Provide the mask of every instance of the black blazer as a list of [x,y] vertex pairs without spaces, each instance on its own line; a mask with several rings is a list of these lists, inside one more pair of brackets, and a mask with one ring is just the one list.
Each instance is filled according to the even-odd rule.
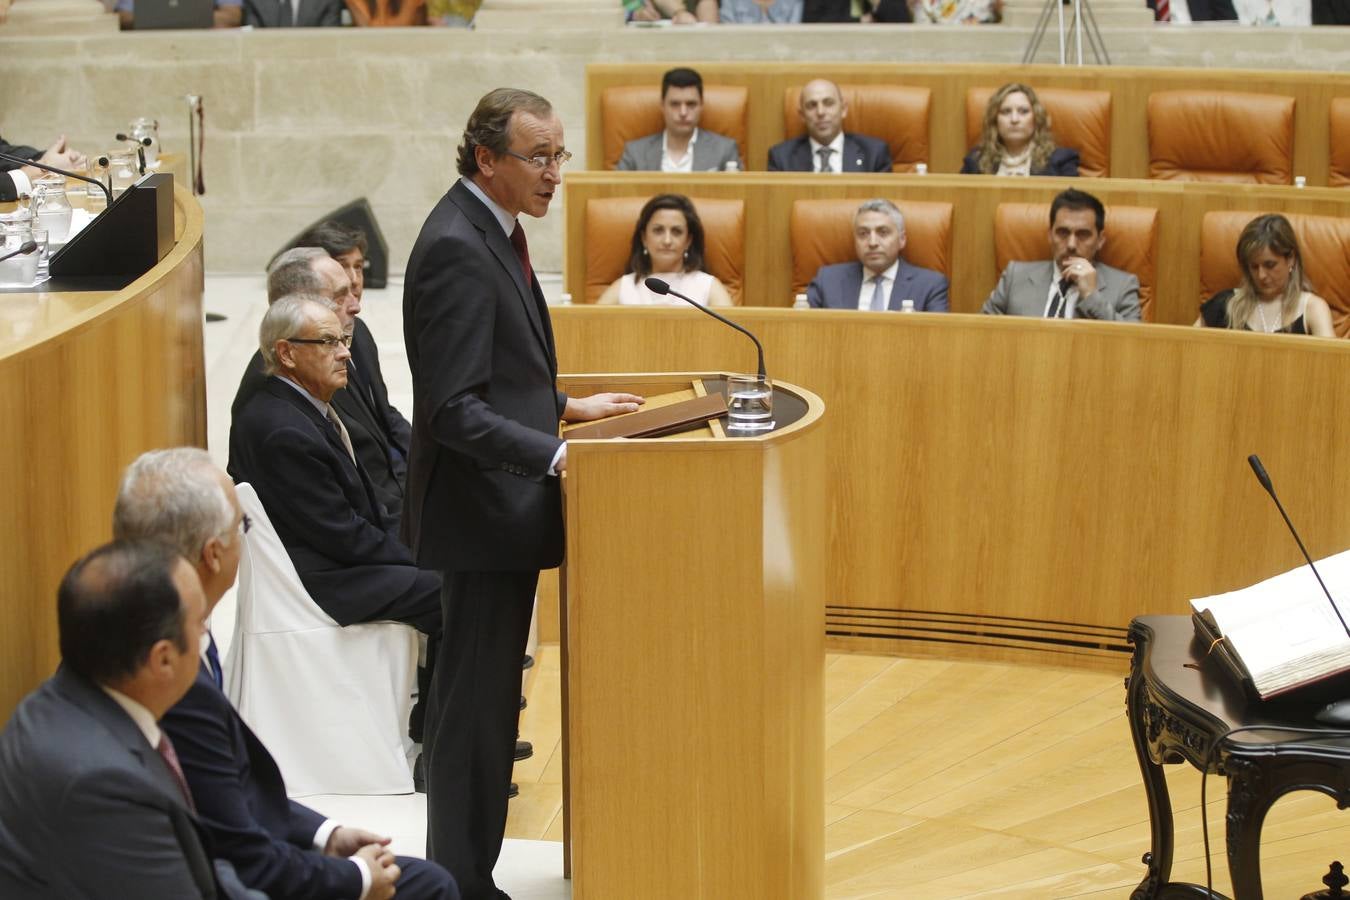
[[462,182],[457,182],[430,213],[412,250],[406,272],[404,295],[405,338],[414,387],[412,442],[403,529],[420,565],[448,571],[525,571],[556,567],[563,556],[560,480],[546,473],[560,444],[558,425],[567,397],[556,390],[557,362],[549,313],[536,280],[528,285],[506,233],[487,208]]
[[[1074,177],[1078,176],[1080,159],[1078,151],[1064,147],[1058,147],[1053,150],[1045,168],[1031,171],[1032,176],[1065,176]],[[974,148],[964,158],[960,174],[981,174],[978,165],[979,148]]]
[[[348,369],[348,386],[335,392],[331,402],[348,429],[355,453],[370,479],[378,500],[385,507],[390,531],[397,533],[403,503],[407,456],[410,444],[410,425],[390,402],[373,336],[365,323],[357,317],[354,324],[351,360]],[[236,418],[247,401],[269,378],[264,374],[261,354],[255,352],[246,369],[231,408],[232,420]]]
[[101,897],[216,898],[211,862],[183,794],[166,764],[125,711],[95,684],[64,666],[20,703],[0,737],[0,847],[0,897],[45,900]]
[[[802,23],[856,22],[851,13],[851,0],[805,0],[802,18]],[[864,7],[870,7],[874,21],[880,23],[912,23],[912,15],[907,4],[901,0],[874,0],[874,2],[865,2]]]
[[367,475],[349,458],[336,429],[307,398],[279,378],[271,377],[246,401],[231,423],[228,472],[237,481],[252,484],[307,591],[322,609],[342,626],[372,619],[378,611],[410,589],[419,573],[410,553],[389,528]]
[[[41,157],[42,151],[38,149],[22,145],[10,145],[0,137],[0,152],[33,160]],[[12,178],[3,175],[0,179],[0,202],[17,200],[17,190]],[[21,167],[19,164],[0,158],[0,173],[7,172]]]
[[[844,140],[842,172],[892,172],[892,162],[887,144],[883,141],[873,137],[845,132]],[[813,172],[814,166],[809,138],[805,135],[782,142],[770,148],[768,160],[768,171]]]
[[314,837],[325,816],[287,798],[284,780],[272,756],[235,711],[203,663],[189,692],[165,715],[161,723],[173,743],[196,803],[199,819],[210,836],[216,856],[229,860],[244,883],[267,894],[273,900],[322,900],[360,897],[362,882],[358,867],[349,860],[326,856],[312,849]]
[[[294,19],[286,27],[332,27],[341,25],[341,13],[345,6],[342,0],[300,0],[297,13],[293,13]],[[285,2],[289,4],[289,0],[244,0],[243,24],[256,27],[282,27],[280,23],[280,3]]]

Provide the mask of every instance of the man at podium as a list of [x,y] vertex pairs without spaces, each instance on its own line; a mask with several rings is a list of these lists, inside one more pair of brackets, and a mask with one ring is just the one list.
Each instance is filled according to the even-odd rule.
[[420,566],[443,570],[443,641],[435,668],[424,740],[427,777],[427,857],[451,869],[466,900],[501,900],[492,875],[502,844],[519,712],[520,663],[525,651],[539,570],[559,565],[563,554],[560,476],[566,466],[566,447],[558,435],[559,418],[581,422],[638,409],[641,397],[612,393],[572,399],[556,389],[557,363],[549,315],[517,215],[544,216],[560,182],[561,168],[572,156],[564,147],[562,124],[545,98],[527,91],[500,87],[481,98],[466,126],[456,162],[461,177],[430,213],[409,256],[404,297],[405,340],[414,388],[412,435],[403,521],[404,536]]

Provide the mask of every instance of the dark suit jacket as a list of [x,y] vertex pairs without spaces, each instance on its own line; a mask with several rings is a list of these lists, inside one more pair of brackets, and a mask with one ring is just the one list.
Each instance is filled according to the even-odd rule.
[[557,428],[567,397],[556,390],[557,363],[549,314],[536,279],[529,286],[506,234],[488,208],[460,181],[442,198],[426,220],[411,253],[404,283],[404,329],[414,387],[413,435],[403,527],[420,565],[450,571],[524,571],[555,567],[563,556],[560,480],[546,473],[560,444]]
[[[884,141],[873,137],[845,132],[844,137],[842,172],[892,172],[892,162],[888,147]],[[804,135],[775,145],[769,150],[768,171],[812,172],[815,165],[808,136]]]
[[276,376],[271,378],[245,403],[231,425],[228,471],[235,480],[252,484],[305,587],[316,603],[341,625],[370,620],[392,600],[409,591],[419,573],[410,553],[389,528],[366,473],[349,458],[336,430],[305,396]]
[[[29,159],[36,159],[41,156],[42,150],[22,145],[10,145],[0,137],[0,152]],[[17,199],[17,192],[15,184],[10,177],[0,175],[0,201],[13,201]],[[19,164],[0,159],[0,173],[6,172],[19,168]]]
[[[390,403],[373,335],[363,321],[357,317],[354,326],[348,386],[336,392],[331,401],[348,430],[357,457],[370,479],[377,498],[385,508],[390,530],[396,534],[402,509],[410,435],[410,424]],[[235,419],[245,404],[270,377],[263,374],[262,354],[255,352],[244,374],[231,408],[231,419]]]
[[[1078,176],[1080,159],[1078,151],[1064,147],[1058,147],[1053,150],[1045,168],[1031,171],[1032,176],[1066,176],[1073,177]],[[964,159],[960,174],[980,174],[978,166],[978,147],[970,151]]]
[[314,836],[326,817],[287,798],[283,777],[271,755],[243,721],[214,682],[207,666],[201,665],[196,680],[182,700],[165,715],[162,725],[172,740],[195,800],[200,821],[210,836],[215,854],[232,862],[243,883],[267,893],[272,900],[334,900],[360,897],[362,882],[358,867],[349,860],[326,856],[312,849]]
[[[850,0],[804,0],[802,23],[852,22],[858,20],[852,17]],[[875,0],[875,2],[865,2],[864,7],[870,7],[875,23],[909,23],[913,21],[908,5],[902,0]]]
[[[945,312],[949,311],[948,290],[948,279],[938,272],[909,264],[901,257],[887,307],[891,311],[900,311],[903,299],[914,299],[916,312]],[[860,261],[823,266],[808,286],[808,303],[812,308],[856,309],[862,286],[864,273]]]
[[[341,25],[341,12],[345,7],[343,0],[300,0],[297,13],[293,13],[294,19],[286,27],[314,27],[337,26]],[[258,27],[281,27],[280,12],[280,2],[288,2],[288,0],[243,0],[243,24]]]
[[183,795],[167,766],[133,721],[101,688],[64,667],[20,703],[0,738],[0,847],[0,897],[39,900],[77,900],[130,897],[169,900],[217,897],[212,868]]

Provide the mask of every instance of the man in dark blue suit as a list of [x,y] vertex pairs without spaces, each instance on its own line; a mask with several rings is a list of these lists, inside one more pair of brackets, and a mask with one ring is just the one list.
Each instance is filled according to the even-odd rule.
[[[394,895],[431,900],[454,900],[459,894],[450,875],[434,863],[392,855],[388,838],[361,829],[345,827],[286,797],[285,783],[272,756],[234,710],[222,690],[218,653],[208,633],[188,693],[163,716],[162,725],[172,740],[215,855],[231,862],[244,884],[278,900],[378,900]],[[192,447],[145,453],[130,466],[123,479],[113,514],[115,534],[168,540],[196,569],[210,611],[234,582],[241,553],[241,532],[248,529],[231,481],[204,452]]]
[[452,870],[467,900],[501,900],[493,876],[504,833],[514,740],[518,723],[520,675],[539,570],[559,565],[564,550],[559,475],[566,467],[566,445],[558,436],[559,419],[583,421],[637,409],[640,397],[619,393],[572,399],[556,389],[557,363],[549,313],[531,265],[520,213],[542,218],[555,194],[567,159],[561,123],[547,99],[527,91],[500,87],[481,98],[466,126],[457,162],[461,178],[431,211],[412,249],[405,281],[403,327],[415,392],[404,530],[420,564],[443,570],[445,640],[435,668],[424,749],[428,781],[428,856]]
[[878,138],[843,131],[843,123],[847,116],[848,107],[838,86],[830,80],[816,79],[807,83],[800,92],[798,113],[807,130],[807,135],[781,142],[769,150],[768,171],[815,172],[839,173],[846,172],[892,172],[892,162],[887,144]]
[[58,590],[57,616],[62,662],[55,675],[21,701],[0,738],[0,897],[57,900],[125,897],[206,900],[220,896],[181,775],[173,769],[173,745],[162,738],[162,716],[190,689],[208,609],[197,576],[173,548],[157,542],[119,541],[96,549],[71,567]]
[[854,216],[854,240],[859,261],[822,266],[808,287],[808,302],[811,307],[818,308],[935,312],[948,312],[948,279],[941,273],[910,264],[900,255],[907,241],[903,217],[898,208],[887,199],[871,199],[861,204]]

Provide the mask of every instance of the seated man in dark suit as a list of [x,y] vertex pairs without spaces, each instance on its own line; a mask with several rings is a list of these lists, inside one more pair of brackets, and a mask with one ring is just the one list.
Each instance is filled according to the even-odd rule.
[[[86,164],[86,156],[68,147],[66,137],[62,135],[44,151],[31,147],[9,144],[0,137],[0,153],[38,161],[55,167],[67,169],[78,169]],[[7,160],[0,159],[0,201],[14,201],[22,194],[32,193],[32,180],[50,174],[34,166],[26,166]]]
[[699,128],[703,99],[703,82],[698,72],[689,68],[676,68],[665,73],[662,80],[662,111],[665,123],[664,131],[627,142],[616,168],[620,171],[650,171],[683,172],[720,171],[743,168],[735,141],[725,136]]
[[898,208],[887,199],[871,199],[861,204],[854,216],[854,240],[859,261],[822,266],[808,287],[808,303],[813,308],[940,312],[948,311],[948,279],[941,273],[909,264],[901,255],[906,239],[903,216]]
[[57,614],[62,664],[55,674],[21,702],[0,737],[0,894],[6,898],[217,898],[211,863],[199,837],[190,799],[169,742],[162,740],[159,721],[193,684],[207,609],[199,579],[172,547],[155,542],[115,542],[98,548],[73,565],[59,587]]
[[[287,797],[284,781],[272,756],[234,710],[222,690],[218,656],[209,635],[187,694],[163,716],[162,725],[172,740],[193,795],[201,823],[211,840],[214,854],[231,862],[243,882],[277,900],[292,898],[379,898],[391,896],[449,900],[459,896],[451,876],[436,864],[392,855],[386,837],[341,825]],[[117,536],[159,539],[171,543],[198,572],[209,613],[235,581],[241,552],[242,534],[248,527],[229,477],[214,465],[206,452],[195,448],[177,448],[144,453],[125,472],[115,506],[113,528]]]
[[[401,621],[429,636],[428,660],[433,660],[441,628],[440,575],[417,567],[408,548],[399,541],[355,452],[348,431],[329,401],[348,382],[349,337],[325,297],[295,294],[273,302],[262,320],[259,339],[266,381],[239,409],[232,422],[228,471],[235,481],[252,483],[309,594],[326,613],[341,625],[373,621]],[[420,693],[418,707],[425,707],[426,693]]]
[[892,172],[892,162],[887,144],[878,138],[843,132],[843,123],[847,116],[848,107],[838,86],[830,80],[816,79],[807,83],[800,92],[798,113],[807,130],[807,135],[781,142],[769,150],[768,171],[817,172]]
[[1096,256],[1105,242],[1105,210],[1098,197],[1070,188],[1056,196],[1051,206],[1048,239],[1051,259],[1031,262],[1011,261],[982,309],[982,313],[1054,318],[1081,318],[1124,321],[1141,321],[1138,277],[1096,261]]
[[[386,509],[396,535],[402,510],[410,425],[389,402],[375,341],[368,327],[359,317],[363,283],[349,276],[355,269],[317,242],[282,253],[268,271],[268,303],[290,294],[319,294],[335,302],[344,331],[352,336],[347,386],[336,393],[332,402],[350,435],[357,456],[369,476],[378,500]],[[261,353],[255,353],[246,369],[231,408],[232,420],[266,380]]]
[[243,0],[243,24],[247,26],[272,28],[285,27],[336,27],[342,25],[341,14],[346,7],[342,0]]

